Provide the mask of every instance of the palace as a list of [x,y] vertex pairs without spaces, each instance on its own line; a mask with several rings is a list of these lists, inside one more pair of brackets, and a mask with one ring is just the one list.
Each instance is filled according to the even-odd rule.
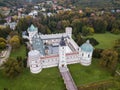
[[70,27],[66,27],[65,32],[66,33],[50,34],[45,34],[38,33],[38,28],[34,27],[34,25],[32,25],[27,29],[28,35],[29,36],[23,35],[23,38],[28,38],[30,43],[32,47],[32,50],[29,51],[28,56],[28,66],[30,67],[30,71],[33,73],[37,73],[41,72],[43,68],[55,67],[58,66],[59,68],[62,67],[67,67],[68,64],[71,64],[80,63],[81,65],[88,66],[91,64],[93,50],[93,46],[89,43],[89,40],[88,40],[83,44],[80,46],[78,46],[74,40],[72,38],[72,28]]

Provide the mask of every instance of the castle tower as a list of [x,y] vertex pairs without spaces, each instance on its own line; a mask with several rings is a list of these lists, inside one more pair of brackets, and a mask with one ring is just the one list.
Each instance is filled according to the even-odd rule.
[[45,46],[45,55],[48,55],[49,54],[49,50],[48,46]]
[[42,69],[42,61],[40,59],[40,55],[39,51],[35,50],[31,50],[28,54],[28,64],[30,67],[30,69],[31,73],[35,73],[35,74],[39,73]]
[[67,35],[71,38],[72,38],[72,28],[70,27],[66,27],[65,30]]
[[38,33],[38,28],[34,27],[33,23],[27,30],[27,31],[29,35],[29,41],[31,45],[32,43],[32,39],[35,34]]
[[66,67],[67,66],[66,59],[66,45],[64,39],[64,37],[62,37],[59,45],[59,67]]
[[80,61],[81,64],[85,66],[89,66],[91,64],[92,58],[93,48],[94,50],[93,46],[89,43],[89,40],[88,40],[83,44],[82,45],[79,49]]

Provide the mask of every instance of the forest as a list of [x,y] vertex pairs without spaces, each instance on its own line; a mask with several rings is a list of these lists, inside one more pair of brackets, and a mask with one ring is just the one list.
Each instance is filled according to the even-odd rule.
[[[76,6],[77,9],[82,8],[83,9],[87,7],[91,8],[104,9],[108,9],[119,8],[120,2],[119,0],[55,0],[58,1],[58,4],[65,6],[73,5]],[[10,6],[8,7],[14,6],[18,4],[23,4],[29,0],[0,0],[0,6]],[[45,0],[32,0],[32,2],[40,2]]]

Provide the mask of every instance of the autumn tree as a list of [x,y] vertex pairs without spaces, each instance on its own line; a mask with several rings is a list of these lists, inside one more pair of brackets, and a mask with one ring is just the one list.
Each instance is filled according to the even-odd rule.
[[20,35],[22,32],[22,31],[26,31],[28,27],[30,20],[29,19],[31,18],[27,17],[25,18],[21,18],[18,23],[16,27],[16,29]]
[[80,32],[77,36],[76,34],[76,38],[75,41],[76,41],[78,45],[80,45],[84,42],[82,42],[82,38],[80,34]]
[[11,31],[9,34],[9,35],[11,38],[16,35],[18,35],[18,32],[16,31]]
[[21,66],[17,60],[13,58],[9,58],[3,65],[4,68],[3,71],[5,75],[6,76],[10,78],[13,78],[17,76],[22,72],[23,68],[22,66],[21,68]]
[[115,20],[112,25],[112,31],[111,32],[115,34],[120,34],[120,20]]
[[56,28],[57,24],[58,23],[54,21],[50,21],[48,25],[51,30],[54,31]]
[[6,40],[4,38],[0,38],[0,49],[2,49],[6,48],[6,44],[7,44]]
[[120,39],[119,39],[115,41],[114,48],[118,53],[118,58],[120,63]]
[[107,29],[107,22],[101,18],[94,20],[93,25],[94,28],[96,33],[105,33]]
[[12,37],[9,42],[11,45],[13,49],[15,49],[19,47],[20,45],[20,40],[19,36],[16,35]]
[[83,23],[79,20],[81,19],[77,19],[73,20],[71,24],[74,30],[73,33],[76,34],[80,32],[81,32],[83,25]]
[[69,20],[62,20],[62,25],[63,29],[64,29],[70,25],[70,24]]
[[94,28],[88,26],[84,26],[82,29],[82,33],[84,36],[91,35],[94,33]]
[[115,71],[117,66],[118,58],[118,53],[116,51],[109,49],[104,50],[101,54],[101,58],[100,62],[101,66],[105,67],[106,68],[112,72],[113,74]]
[[46,27],[46,34],[51,34],[51,29],[50,31],[49,27]]
[[6,38],[10,32],[11,30],[9,26],[5,27],[7,28],[0,28],[0,37]]

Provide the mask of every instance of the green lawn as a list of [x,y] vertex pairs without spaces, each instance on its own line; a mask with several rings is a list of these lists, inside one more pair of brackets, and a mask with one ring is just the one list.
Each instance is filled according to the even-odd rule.
[[[8,88],[10,90],[66,90],[64,85],[64,81],[63,81],[61,76],[57,67],[53,68],[44,69],[38,74],[31,74],[29,69],[25,69],[23,73],[21,75],[14,79],[10,79],[6,78],[0,71],[0,90],[3,90],[4,87]],[[99,61],[94,59],[92,65],[91,65],[87,67],[83,66],[79,64],[77,64],[69,65],[68,67],[77,86],[94,82],[96,82],[109,79],[114,78],[112,77],[111,77],[110,73],[103,69],[99,67],[98,62]]]
[[15,50],[12,50],[11,55],[10,53],[10,57],[12,57],[16,58],[18,56],[22,56],[23,58],[26,57],[26,47],[23,45],[21,45],[21,47]]
[[1,73],[0,71],[0,90],[3,90],[4,86],[6,88],[8,88],[8,90],[65,90],[64,82],[63,81],[59,72],[57,68],[51,68],[47,69],[43,69],[39,74],[31,74],[29,70],[25,70],[21,75],[14,79],[9,79],[4,77]]
[[86,67],[87,66],[83,66],[79,64],[69,65],[69,68],[72,76],[77,86],[79,86],[85,84],[91,83],[94,82],[103,81],[104,80],[113,78],[110,74],[110,73],[100,67],[97,59],[93,59],[93,61],[91,65]]
[[89,36],[87,37],[92,37],[96,39],[99,43],[100,44],[95,47],[96,48],[100,48],[105,49],[112,48],[114,44],[115,40],[118,40],[116,39],[120,38],[120,35],[117,35],[107,32],[104,34],[94,34],[93,36]]

